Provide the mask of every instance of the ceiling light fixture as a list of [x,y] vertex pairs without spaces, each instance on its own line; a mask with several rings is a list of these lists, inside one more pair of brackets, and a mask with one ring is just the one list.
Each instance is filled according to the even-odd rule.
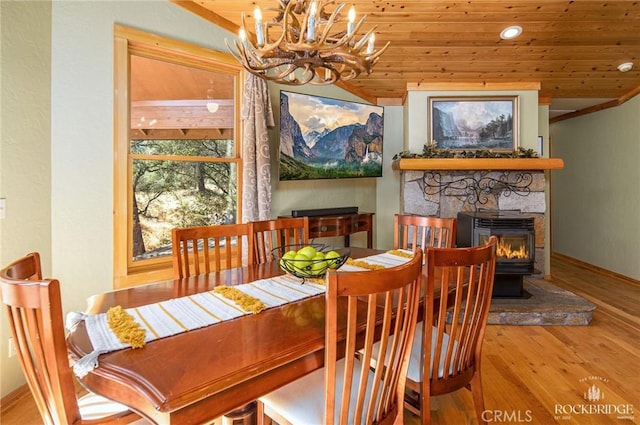
[[346,23],[340,13],[346,4],[340,2],[330,14],[326,9],[327,5],[335,4],[334,0],[278,0],[278,7],[269,9],[277,12],[272,21],[264,22],[259,6],[254,10],[255,36],[246,31],[244,12],[242,16],[242,23],[239,33],[240,40],[234,40],[234,49],[226,42],[231,52],[248,71],[264,79],[288,85],[302,85],[307,83],[321,85],[332,84],[340,80],[349,80],[355,78],[362,73],[370,74],[379,57],[387,48],[389,43],[380,49],[375,49],[375,26],[358,39],[357,32],[364,22],[366,14],[356,23],[356,13],[354,7],[350,8]]
[[624,62],[626,63],[622,63],[616,68],[621,72],[626,72],[630,71],[633,67],[633,62]]
[[501,39],[505,39],[506,40],[515,38],[522,34],[523,30],[521,26],[513,25],[515,26],[510,26],[502,30],[500,34]]
[[207,101],[206,105],[207,109],[210,113],[214,113],[218,111],[220,105],[216,102],[214,102],[215,96],[215,91],[213,87],[213,80],[210,80],[210,86],[207,90],[206,95],[208,101]]

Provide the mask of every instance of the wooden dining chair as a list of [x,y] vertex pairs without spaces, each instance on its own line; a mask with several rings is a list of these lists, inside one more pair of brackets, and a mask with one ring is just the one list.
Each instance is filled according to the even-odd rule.
[[[418,250],[410,261],[398,267],[361,272],[332,270],[327,273],[324,367],[309,374],[259,399],[258,404],[258,425],[275,420],[279,425],[290,424],[390,424],[402,418],[404,390],[408,359],[415,330],[422,272],[422,251]],[[389,367],[378,368],[374,371],[369,367],[375,345],[380,347],[377,355],[387,359]],[[340,343],[346,334],[345,344]]]
[[70,424],[124,423],[150,423],[124,406],[92,393],[77,397],[72,371],[68,359],[59,281],[55,279],[42,279],[39,253],[31,253],[11,263],[0,271],[0,296],[8,314],[9,325],[19,361],[36,404],[45,424],[49,425]]
[[182,228],[173,228],[172,233],[172,251],[174,276],[179,279],[194,275],[207,274],[213,271],[217,272],[223,269],[228,269],[253,263],[253,254],[252,241],[249,235],[249,224],[225,224],[218,225]]
[[[422,321],[417,325],[408,372],[406,407],[411,411],[421,416],[422,424],[430,424],[430,397],[449,393],[464,387],[470,389],[474,402],[478,423],[485,424],[482,414],[484,410],[484,402],[481,377],[481,350],[491,302],[495,270],[497,238],[493,235],[484,246],[465,248],[428,248],[426,252],[427,282],[427,295]],[[452,296],[440,296],[440,287],[452,287]]]
[[426,216],[403,214],[395,214],[394,219],[394,249],[414,250],[417,246],[425,250],[430,247],[445,248],[453,247],[456,239],[456,228],[457,224],[455,218],[444,218],[432,216]]
[[[272,250],[289,245],[306,245],[309,241],[309,226],[308,217],[303,217],[281,218],[276,219],[252,222],[250,224],[251,228],[250,232],[252,236],[254,251],[253,261],[257,264],[267,263],[274,260]],[[286,252],[281,252],[280,256],[284,254]]]

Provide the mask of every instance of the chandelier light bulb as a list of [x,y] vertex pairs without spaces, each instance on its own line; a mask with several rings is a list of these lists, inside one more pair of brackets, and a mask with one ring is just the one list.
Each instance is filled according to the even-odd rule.
[[267,7],[270,16],[264,16],[259,8],[254,9],[255,38],[246,33],[245,13],[241,14],[242,22],[239,37],[231,44],[226,40],[230,51],[246,70],[263,79],[289,85],[315,84],[320,85],[333,84],[339,80],[348,81],[363,73],[370,74],[374,66],[389,45],[388,42],[380,49],[375,48],[375,26],[365,31],[359,32],[367,16],[356,19],[356,11],[352,5],[347,12],[345,3],[336,4],[334,0],[278,0],[276,7]]
[[355,8],[354,6],[351,6],[348,13],[348,26],[347,31],[349,35],[353,34],[354,30],[356,13]]
[[258,46],[263,46],[264,44],[264,35],[262,23],[262,15],[261,11],[259,7],[254,8],[254,15],[256,35],[257,42]]
[[313,1],[310,6],[308,14],[307,27],[307,41],[313,41],[315,38],[316,15],[317,11],[317,5],[315,1]]
[[375,39],[375,34],[371,34],[371,36],[369,37],[367,49],[367,54],[369,54],[373,53],[374,49]]

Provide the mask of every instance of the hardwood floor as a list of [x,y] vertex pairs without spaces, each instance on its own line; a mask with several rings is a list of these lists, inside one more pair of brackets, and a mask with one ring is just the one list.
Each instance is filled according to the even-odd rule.
[[[640,424],[640,324],[640,285],[636,282],[617,278],[608,274],[597,273],[565,259],[553,257],[552,262],[552,280],[554,284],[584,297],[597,305],[591,326],[514,326],[490,325],[487,329],[483,352],[483,382],[487,419],[490,424],[544,424],[577,425]],[[461,390],[456,393],[436,398],[431,415],[433,425],[477,424],[470,392]],[[42,425],[32,399],[28,394],[10,403],[3,402],[0,420],[1,425]],[[569,409],[598,407],[614,410],[608,414],[571,413]],[[590,402],[585,400],[585,395],[590,387],[600,391],[600,401]],[[416,416],[406,415],[405,424],[417,424],[420,420]],[[561,412],[556,413],[557,405]]]

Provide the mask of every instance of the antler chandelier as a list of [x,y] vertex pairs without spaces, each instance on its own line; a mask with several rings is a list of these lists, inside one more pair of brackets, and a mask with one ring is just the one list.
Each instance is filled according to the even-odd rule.
[[335,4],[335,0],[278,0],[279,8],[268,8],[278,13],[272,21],[263,22],[262,13],[259,7],[254,9],[255,36],[246,31],[245,14],[242,14],[242,24],[239,34],[239,40],[234,40],[235,49],[227,44],[231,52],[248,71],[262,78],[284,84],[291,85],[315,84],[320,85],[332,84],[339,80],[350,80],[363,73],[369,74],[382,53],[387,49],[389,42],[381,49],[375,50],[375,26],[358,39],[357,34],[367,15],[355,23],[355,7],[350,8],[346,25],[340,12],[346,4],[340,2],[330,14],[326,9],[328,5]]

